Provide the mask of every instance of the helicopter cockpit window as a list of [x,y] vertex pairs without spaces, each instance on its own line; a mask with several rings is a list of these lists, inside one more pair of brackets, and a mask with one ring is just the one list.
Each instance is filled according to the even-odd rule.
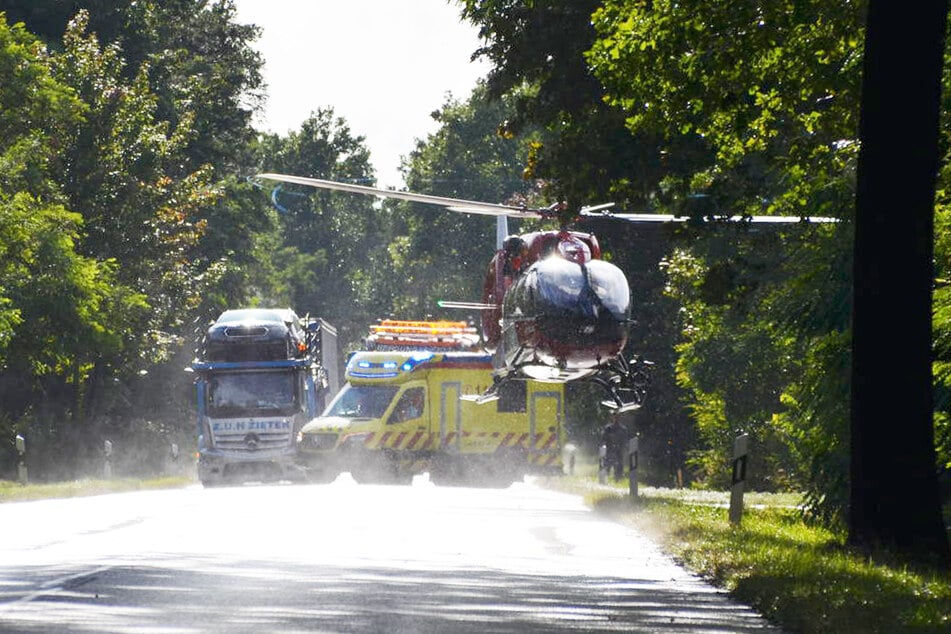
[[558,242],[558,250],[561,256],[565,258],[566,260],[580,264],[591,260],[591,251],[587,244],[578,239],[572,239]]
[[620,270],[600,260],[593,260],[587,264],[591,284],[603,304],[617,317],[628,317],[630,312],[630,289],[626,278]]
[[537,283],[539,290],[544,290],[551,296],[547,298],[557,305],[562,302],[573,301],[577,299],[585,285],[585,281],[581,268],[569,262],[559,258],[547,260],[545,269],[538,269],[539,275],[548,281],[544,284]]
[[425,390],[421,387],[407,389],[400,398],[395,408],[389,418],[386,424],[395,424],[419,418],[423,415],[425,403]]
[[559,258],[547,260],[545,269],[536,269],[539,276],[544,276],[545,283],[538,282],[534,284],[536,290],[547,304],[557,307],[588,305],[604,307],[619,320],[629,318],[630,304],[630,290],[626,279],[620,270],[601,260],[592,260],[581,267]]

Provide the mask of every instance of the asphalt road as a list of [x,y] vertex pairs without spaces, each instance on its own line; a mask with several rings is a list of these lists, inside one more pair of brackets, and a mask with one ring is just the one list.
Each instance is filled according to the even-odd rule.
[[410,487],[357,485],[346,474],[331,485],[254,485],[217,489],[192,488],[0,505],[0,632],[86,632],[180,634],[215,632],[473,632],[776,632],[762,618],[677,567],[645,537],[590,512],[577,497],[522,483],[503,490],[437,487],[418,477]]

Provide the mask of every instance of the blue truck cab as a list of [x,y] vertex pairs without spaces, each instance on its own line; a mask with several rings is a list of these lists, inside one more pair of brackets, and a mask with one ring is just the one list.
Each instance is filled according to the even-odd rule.
[[334,328],[320,319],[299,318],[291,309],[251,309],[226,310],[206,331],[196,357],[190,368],[195,375],[198,446],[198,476],[204,486],[209,487],[254,480],[300,480],[302,475],[296,463],[298,433],[304,424],[319,413],[337,390],[337,337]]

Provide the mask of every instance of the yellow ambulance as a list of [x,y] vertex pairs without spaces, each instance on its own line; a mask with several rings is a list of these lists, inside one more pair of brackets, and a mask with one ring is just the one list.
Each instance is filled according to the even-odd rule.
[[436,484],[469,484],[477,486],[506,486],[530,473],[561,473],[565,412],[564,385],[515,380],[502,384],[498,399],[482,404],[473,401],[493,383],[491,357],[483,352],[424,349],[424,342],[417,340],[413,345],[357,352],[349,359],[345,372],[346,384],[322,414],[304,426],[298,436],[300,461],[312,481],[329,481],[346,470],[359,482],[409,483],[413,476],[427,471]]

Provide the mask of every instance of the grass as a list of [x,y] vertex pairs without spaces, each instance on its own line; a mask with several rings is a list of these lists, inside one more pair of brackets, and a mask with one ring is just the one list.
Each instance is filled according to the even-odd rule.
[[172,488],[181,487],[194,482],[194,478],[183,476],[172,476],[145,480],[128,478],[121,478],[104,480],[86,479],[53,483],[41,483],[21,484],[17,482],[0,480],[0,503],[25,501],[43,499],[77,497],[129,491]]
[[787,494],[747,494],[743,519],[739,526],[731,525],[727,518],[728,493],[640,487],[636,503],[627,494],[627,486],[599,485],[592,477],[576,477],[553,481],[551,485],[584,495],[586,502],[596,510],[646,532],[683,565],[721,587],[788,631],[809,633],[830,632],[894,633],[901,632],[951,632],[951,572],[940,573],[916,571],[904,566],[871,561],[846,549],[843,536],[821,527],[805,524],[797,508],[798,496]]

